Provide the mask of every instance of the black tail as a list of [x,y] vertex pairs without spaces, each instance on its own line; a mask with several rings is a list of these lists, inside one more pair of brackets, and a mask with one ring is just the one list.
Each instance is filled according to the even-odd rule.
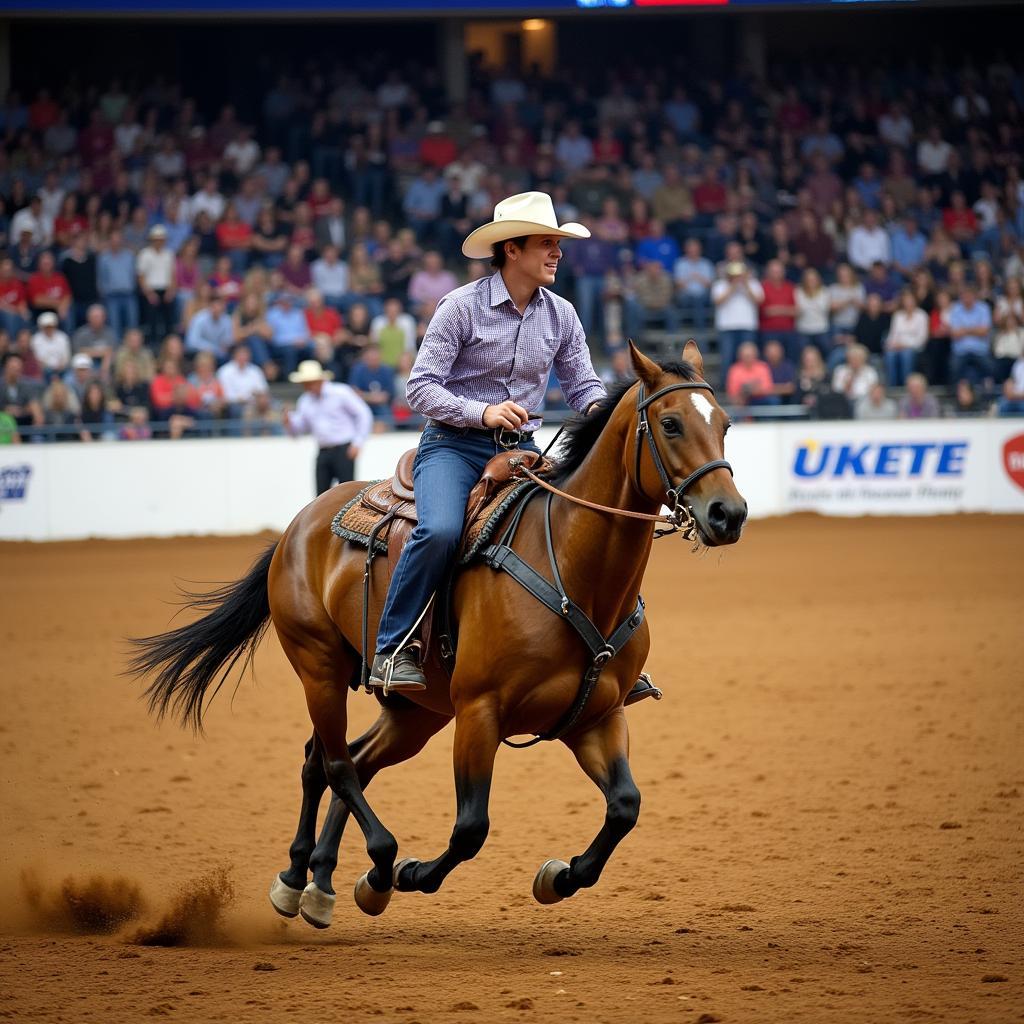
[[193,623],[156,636],[132,639],[137,651],[128,664],[130,672],[139,676],[156,675],[145,691],[151,711],[161,718],[170,710],[186,725],[198,732],[202,730],[202,718],[207,702],[207,689],[218,679],[209,700],[215,696],[240,658],[244,658],[243,671],[250,666],[257,647],[270,622],[270,614],[267,583],[270,564],[276,547],[276,541],[257,560],[244,578],[204,594],[183,592],[185,606],[208,612]]

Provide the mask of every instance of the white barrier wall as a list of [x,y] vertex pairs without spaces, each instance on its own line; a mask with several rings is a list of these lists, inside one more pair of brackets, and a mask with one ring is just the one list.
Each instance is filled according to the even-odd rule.
[[[33,445],[0,448],[0,540],[118,538],[188,534],[238,534],[283,529],[313,496],[314,444],[309,438],[248,439]],[[729,433],[726,454],[735,469],[737,483],[755,517],[809,510],[833,515],[954,513],[963,511],[1024,512],[1024,420],[738,424]],[[416,435],[398,433],[371,437],[356,468],[362,480],[389,476],[400,454],[415,443]],[[554,432],[544,428],[539,439],[542,447]]]

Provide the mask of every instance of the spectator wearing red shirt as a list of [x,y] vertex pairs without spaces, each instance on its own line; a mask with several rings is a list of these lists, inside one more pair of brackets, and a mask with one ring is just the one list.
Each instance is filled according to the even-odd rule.
[[340,313],[335,309],[325,304],[322,294],[315,288],[309,288],[306,293],[306,303],[305,314],[310,336],[325,335],[331,339],[332,345],[338,345],[344,338],[344,325]]
[[317,178],[312,183],[307,201],[311,209],[314,219],[325,216],[329,212],[333,199],[328,180],[324,178]]
[[960,244],[970,241],[977,235],[978,223],[975,212],[966,203],[966,199],[962,191],[954,191],[950,198],[950,207],[943,211],[943,225],[956,242]]
[[27,299],[34,315],[49,310],[56,312],[66,329],[70,329],[69,315],[72,301],[70,285],[64,275],[55,269],[54,259],[51,253],[45,252],[39,256],[37,271],[29,277],[27,288]]
[[764,293],[764,300],[760,308],[760,335],[762,342],[770,338],[778,339],[784,346],[789,357],[795,362],[795,355],[798,351],[795,322],[797,312],[795,286],[785,278],[785,268],[781,261],[774,259],[768,262],[762,285]]
[[311,272],[302,246],[294,243],[288,248],[285,260],[280,267],[280,272],[285,282],[288,291],[297,296],[303,294],[312,284]]
[[242,282],[240,278],[233,270],[230,257],[222,256],[217,261],[208,282],[216,295],[227,303],[229,310],[233,308],[240,298],[242,290]]
[[28,110],[28,125],[36,133],[42,133],[57,121],[60,113],[60,108],[51,97],[47,89],[40,89]]
[[76,236],[88,230],[88,219],[80,212],[78,198],[75,194],[68,194],[62,201],[60,210],[54,220],[53,227],[53,235],[55,244],[61,248],[70,247]]
[[445,132],[444,124],[440,121],[433,121],[427,125],[427,134],[420,143],[419,150],[419,158],[421,163],[442,170],[457,159],[458,152],[455,143]]
[[727,375],[726,386],[727,395],[733,403],[741,406],[772,405],[779,405],[779,399],[774,393],[774,383],[769,365],[758,357],[757,346],[752,342],[745,342],[739,346],[737,361],[730,367]]
[[610,125],[602,125],[599,129],[593,147],[593,161],[598,164],[617,165],[623,161],[623,148],[621,143],[616,137]]
[[13,339],[25,325],[29,317],[26,288],[22,281],[15,275],[13,260],[9,257],[0,258],[0,325]]
[[693,201],[698,214],[713,216],[724,211],[726,206],[727,194],[726,188],[717,177],[713,167],[707,167],[699,184],[693,190]]
[[220,251],[227,256],[232,270],[236,273],[241,273],[246,269],[253,236],[252,227],[240,218],[234,202],[228,202],[223,219],[216,226],[215,233]]
[[155,418],[166,420],[181,394],[180,389],[187,386],[187,382],[180,369],[178,361],[172,358],[167,358],[161,365],[160,372],[155,375],[150,385],[150,400]]
[[786,89],[784,99],[777,112],[777,124],[782,131],[788,132],[799,135],[806,131],[811,121],[811,112],[801,99],[796,86],[790,86]]
[[114,148],[114,136],[112,128],[105,120],[101,112],[94,109],[91,114],[88,126],[79,133],[78,142],[79,152],[83,162],[88,167],[107,159]]

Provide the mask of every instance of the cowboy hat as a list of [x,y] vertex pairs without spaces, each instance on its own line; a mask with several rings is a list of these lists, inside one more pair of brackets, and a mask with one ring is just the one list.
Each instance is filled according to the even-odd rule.
[[522,236],[541,234],[558,237],[585,238],[591,237],[589,230],[581,224],[572,222],[558,225],[552,200],[547,194],[539,192],[526,192],[504,199],[496,205],[492,221],[474,230],[463,242],[462,252],[469,259],[485,259],[491,256],[493,244]]
[[318,360],[303,360],[299,364],[296,372],[289,374],[289,382],[300,384],[324,380],[328,381],[333,380],[334,375],[332,371],[324,370]]

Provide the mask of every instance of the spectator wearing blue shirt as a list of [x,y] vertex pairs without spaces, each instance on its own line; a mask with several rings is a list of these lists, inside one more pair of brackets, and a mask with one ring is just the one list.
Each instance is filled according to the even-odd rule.
[[882,307],[885,313],[890,314],[895,310],[896,302],[900,289],[899,283],[895,280],[884,263],[876,261],[871,267],[865,282],[865,295],[877,294],[882,301]]
[[432,240],[436,224],[441,214],[442,202],[447,190],[447,184],[439,176],[436,168],[426,164],[420,174],[412,180],[403,200],[403,210],[420,243]]
[[108,246],[99,253],[97,259],[97,282],[99,295],[106,309],[108,322],[116,337],[120,340],[128,329],[138,327],[138,304],[136,296],[135,254],[123,244],[123,236],[120,230],[111,231]]
[[710,289],[715,277],[714,267],[710,261],[702,255],[702,248],[699,240],[692,238],[685,241],[684,255],[676,260],[673,270],[678,302],[685,317],[691,320],[694,328],[701,329],[708,327],[711,310]]
[[287,292],[282,292],[267,313],[265,319],[271,330],[271,348],[274,359],[281,364],[283,370],[288,373],[293,372],[301,359],[312,359],[312,347],[309,327],[304,311],[293,304],[292,296]]
[[853,182],[853,186],[865,207],[876,211],[880,205],[882,185],[878,175],[877,168],[869,162],[863,162],[857,177]]
[[225,300],[215,294],[206,308],[200,310],[193,316],[186,333],[186,351],[193,355],[200,352],[208,352],[214,356],[219,365],[226,362],[234,339],[234,326],[231,316],[227,313]]
[[665,233],[664,226],[660,220],[653,219],[649,222],[647,235],[638,242],[635,247],[635,257],[637,265],[642,265],[647,262],[654,261],[660,262],[669,274],[673,273],[677,261],[680,257],[680,251],[677,242]]
[[591,337],[600,321],[596,319],[606,275],[616,269],[617,245],[592,234],[589,238],[577,240],[574,244],[566,249],[566,257],[574,276],[577,311],[586,337]]
[[991,311],[986,303],[979,300],[976,288],[971,283],[963,287],[960,301],[954,304],[948,313],[948,319],[952,341],[951,381],[969,380],[973,384],[978,385],[993,375],[992,362],[990,354],[990,336],[992,325]]
[[909,279],[914,271],[923,265],[927,240],[919,228],[913,216],[907,215],[890,233],[892,249],[892,260],[894,268],[905,278]]
[[375,421],[375,430],[384,430],[391,419],[391,406],[395,396],[395,372],[393,368],[382,363],[380,349],[376,344],[370,344],[365,349],[359,361],[353,366],[349,376],[349,384],[370,407]]

